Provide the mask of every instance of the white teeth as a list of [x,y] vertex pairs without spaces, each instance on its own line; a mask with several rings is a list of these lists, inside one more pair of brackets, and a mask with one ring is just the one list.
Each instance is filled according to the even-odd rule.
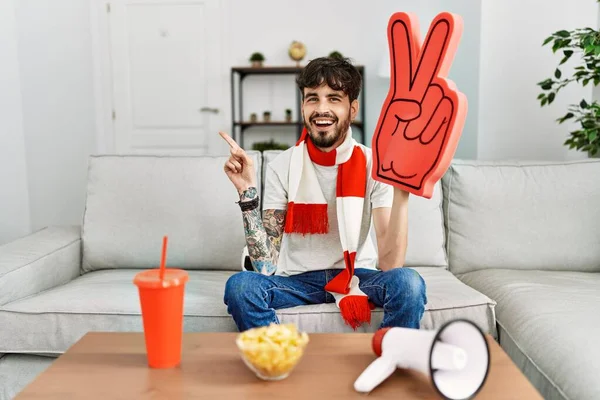
[[316,120],[315,119],[315,123],[318,125],[332,125],[333,123],[332,121]]

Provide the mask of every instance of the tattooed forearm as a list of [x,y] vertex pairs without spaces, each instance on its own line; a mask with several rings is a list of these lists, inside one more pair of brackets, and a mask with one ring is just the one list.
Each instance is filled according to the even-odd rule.
[[271,247],[271,253],[275,265],[279,257],[279,254],[285,223],[286,210],[265,210],[263,218],[263,225],[267,234]]
[[270,259],[271,257],[268,238],[262,223],[259,209],[252,210],[243,212],[243,217],[246,241],[248,247],[248,251],[253,264],[254,265],[255,261]]
[[243,217],[247,247],[253,267],[256,271],[266,275],[272,275],[276,271],[284,225],[285,214],[285,210],[265,210],[264,220],[261,222],[260,211],[257,209],[243,212]]

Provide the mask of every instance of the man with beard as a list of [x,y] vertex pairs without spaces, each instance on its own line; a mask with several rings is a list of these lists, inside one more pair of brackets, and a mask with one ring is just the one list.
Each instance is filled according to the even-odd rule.
[[[352,139],[351,122],[358,114],[358,98],[362,82],[361,74],[347,59],[319,58],[308,63],[296,80],[302,95],[302,114],[305,127],[302,136],[296,145],[280,154],[267,165],[262,219],[260,209],[253,162],[226,133],[219,133],[230,145],[231,155],[223,169],[240,194],[240,205],[249,255],[254,271],[244,271],[231,276],[225,287],[224,301],[239,330],[279,323],[275,310],[309,304],[336,303],[345,322],[354,329],[365,323],[370,323],[371,309],[376,306],[384,308],[384,316],[380,327],[402,327],[419,328],[426,302],[425,283],[415,270],[403,267],[407,246],[408,192],[375,180],[371,176],[372,150]],[[376,234],[376,248],[370,236],[371,220]]]

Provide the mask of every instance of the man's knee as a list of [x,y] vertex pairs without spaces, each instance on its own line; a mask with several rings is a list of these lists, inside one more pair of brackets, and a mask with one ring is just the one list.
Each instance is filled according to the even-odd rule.
[[253,272],[243,271],[233,275],[227,280],[224,293],[224,301],[226,305],[243,303],[252,297],[257,291],[261,290],[261,285],[260,283],[262,275]]
[[409,302],[419,304],[426,304],[426,286],[424,280],[417,271],[411,268],[395,268],[385,273],[390,275],[386,290],[401,298]]

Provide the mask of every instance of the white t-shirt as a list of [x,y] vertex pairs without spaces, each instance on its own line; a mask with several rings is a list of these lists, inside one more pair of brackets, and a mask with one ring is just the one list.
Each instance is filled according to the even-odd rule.
[[[284,234],[282,239],[276,275],[293,275],[311,271],[327,269],[345,269],[343,251],[340,240],[337,220],[336,205],[336,194],[337,166],[322,166],[314,164],[316,174],[328,206],[329,232],[325,234],[302,235],[298,234]],[[371,211],[375,208],[392,206],[393,198],[393,186],[374,180],[371,175],[372,161],[372,150],[364,145],[358,144],[365,152],[367,160],[367,183],[357,255],[355,261],[355,268],[376,268],[378,259],[375,241],[370,238],[372,219]],[[292,148],[280,153],[266,168],[263,210],[271,209],[286,210],[288,202],[288,178]]]

